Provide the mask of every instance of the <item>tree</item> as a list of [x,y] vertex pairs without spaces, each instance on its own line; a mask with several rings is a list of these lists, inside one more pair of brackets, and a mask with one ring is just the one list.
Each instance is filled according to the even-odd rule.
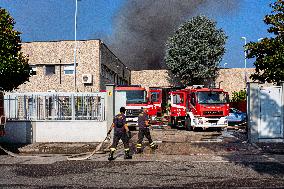
[[28,60],[23,54],[20,50],[21,50],[21,45],[20,32],[14,30],[14,25],[15,23],[13,18],[9,14],[6,10],[0,7],[0,79],[0,90],[10,91],[17,88],[21,84],[28,80],[30,75],[30,68],[28,64]]
[[169,38],[166,45],[167,47],[165,58],[166,65],[167,65],[175,77],[179,79],[182,84],[186,85],[201,84],[205,84],[214,79],[215,79],[218,73],[218,66],[225,51],[225,47],[224,47],[227,37],[222,29],[216,29],[216,22],[213,21],[204,16],[197,16],[186,22],[180,26],[173,36]]
[[257,80],[261,82],[269,82],[278,83],[284,80],[284,20],[284,0],[278,0],[269,6],[273,7],[272,15],[265,15],[264,22],[268,25],[270,25],[268,32],[273,34],[276,36],[269,38],[265,38],[259,42],[251,42],[247,44],[246,49],[248,53],[246,58],[256,58],[254,63],[256,72],[249,77],[255,81]]

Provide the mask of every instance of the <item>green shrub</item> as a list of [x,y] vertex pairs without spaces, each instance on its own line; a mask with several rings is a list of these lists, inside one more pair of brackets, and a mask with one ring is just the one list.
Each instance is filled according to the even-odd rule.
[[246,99],[246,90],[241,90],[237,92],[235,91],[234,91],[231,98],[231,102],[239,102],[247,100]]

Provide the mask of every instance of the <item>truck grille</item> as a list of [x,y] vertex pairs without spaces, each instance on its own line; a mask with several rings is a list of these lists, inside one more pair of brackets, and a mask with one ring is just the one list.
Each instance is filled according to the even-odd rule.
[[203,115],[223,115],[223,111],[205,111],[204,110]]
[[127,109],[126,112],[126,116],[137,116],[144,110],[140,109]]

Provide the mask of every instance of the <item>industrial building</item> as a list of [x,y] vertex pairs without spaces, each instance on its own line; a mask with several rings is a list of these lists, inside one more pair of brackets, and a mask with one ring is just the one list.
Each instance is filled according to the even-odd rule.
[[[18,87],[18,92],[49,92],[47,91],[56,92],[96,92],[105,89],[105,84],[111,83],[118,84],[130,84],[130,71],[108,48],[101,40],[88,40],[84,41],[58,41],[22,43],[22,52],[28,56],[29,62],[32,69],[32,75],[28,81]],[[73,66],[76,59],[76,70]],[[74,69],[76,74],[74,76]]]

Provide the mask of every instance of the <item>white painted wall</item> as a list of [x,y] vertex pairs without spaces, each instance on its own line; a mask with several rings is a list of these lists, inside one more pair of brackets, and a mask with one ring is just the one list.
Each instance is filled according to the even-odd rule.
[[81,120],[83,121],[50,121],[36,122],[35,137],[35,142],[99,142],[103,141],[107,134],[107,128],[106,121],[101,122],[95,121]]
[[8,121],[5,128],[6,132],[6,136],[0,138],[0,142],[19,143],[47,142],[99,142],[103,141],[107,134],[107,126],[106,121],[99,122],[99,121],[82,120],[70,121],[38,121],[34,122],[20,121]]

